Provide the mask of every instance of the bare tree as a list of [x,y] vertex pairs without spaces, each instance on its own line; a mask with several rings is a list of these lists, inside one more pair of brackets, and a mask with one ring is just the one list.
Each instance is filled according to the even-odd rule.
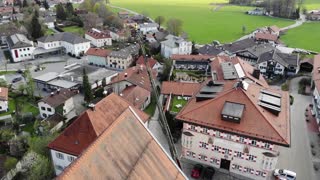
[[158,16],[155,18],[155,22],[159,24],[159,29],[162,23],[163,24],[165,20],[166,19],[162,16]]
[[167,30],[172,34],[176,36],[180,35],[182,31],[182,24],[183,24],[181,20],[173,18],[171,20],[170,18],[167,22]]
[[89,13],[83,16],[84,27],[85,29],[96,28],[99,24],[103,23],[102,22],[101,18],[98,17],[98,15],[90,12]]

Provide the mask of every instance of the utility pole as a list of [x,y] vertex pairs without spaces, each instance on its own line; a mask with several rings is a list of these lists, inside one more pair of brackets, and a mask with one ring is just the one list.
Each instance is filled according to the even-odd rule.
[[142,36],[141,33],[138,33],[138,38],[142,52],[143,57],[144,55],[144,60],[146,67],[147,73],[148,73],[152,88],[152,92],[154,95],[156,99],[156,104],[159,111],[159,121],[161,126],[164,133],[167,138],[169,145],[171,155],[174,161],[176,161],[177,165],[181,168],[181,166],[174,143],[172,135],[165,115],[162,110],[163,109],[162,105],[159,101],[159,95],[156,88],[156,84],[153,78],[153,75],[150,67],[148,62],[147,61],[147,56],[146,54]]

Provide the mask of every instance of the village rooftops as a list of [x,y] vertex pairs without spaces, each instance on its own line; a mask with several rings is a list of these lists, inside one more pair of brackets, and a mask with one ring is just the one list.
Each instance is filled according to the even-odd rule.
[[278,41],[278,36],[270,33],[265,33],[257,32],[255,35],[255,39],[258,40],[266,40],[276,42]]
[[65,101],[69,99],[75,95],[76,95],[76,93],[67,89],[59,89],[55,92],[53,92],[49,95],[40,100],[40,101],[45,103],[49,105],[54,108],[55,108],[65,103]]
[[134,56],[139,54],[140,47],[137,43],[136,45],[131,45],[127,47],[117,51],[113,51],[108,55],[111,57],[120,58],[124,59],[129,57],[130,55]]
[[[147,58],[147,62],[151,69],[152,68],[158,63],[158,61],[152,58]],[[140,56],[137,61],[136,64],[141,65],[146,65],[145,62],[144,57],[142,56]]]
[[135,109],[131,107],[128,107],[117,114],[110,124],[82,154],[56,179],[63,180],[75,179],[79,180],[94,179],[137,179],[151,180],[155,179],[160,180],[178,180],[187,179],[187,178],[163,148],[152,134],[143,124],[143,120],[137,113]]
[[[115,94],[111,94],[100,101],[93,107],[89,109],[83,113],[68,127],[54,140],[48,145],[49,148],[58,151],[73,155],[78,156],[86,149],[105,131],[110,127],[112,130],[113,125],[112,124],[118,120],[127,109],[131,106],[133,110],[141,120],[145,123],[150,117],[142,111],[136,108],[131,104],[127,101],[120,97]],[[126,144],[127,138],[122,143]],[[130,150],[132,148],[125,148],[126,150]],[[122,134],[120,132],[117,136]],[[127,131],[122,133],[129,132]],[[127,120],[130,121],[130,119]]]
[[134,85],[126,87],[121,93],[120,96],[127,100],[128,101],[136,107],[136,108],[141,109],[144,103],[147,99],[150,96],[151,92],[139,86]]
[[87,52],[86,51],[86,55],[97,56],[103,57],[107,57],[111,52],[111,50],[96,48],[89,48]]
[[57,33],[45,36],[42,37],[37,39],[38,42],[48,43],[49,42],[62,41],[67,42],[71,44],[78,44],[87,42],[91,42],[90,41],[79,36],[68,32],[63,32],[61,33]]
[[201,86],[201,84],[197,83],[191,83],[179,82],[169,81],[165,81],[162,83],[161,94],[170,95],[187,96],[192,96],[196,94],[199,90]]
[[108,32],[101,31],[97,29],[93,28],[89,30],[85,33],[88,35],[94,38],[95,39],[100,39],[111,38],[110,33]]
[[177,61],[210,61],[216,56],[208,55],[185,55],[173,54],[172,56],[171,54],[171,59]]
[[181,37],[174,36],[170,34],[165,37],[166,40],[161,42],[161,44],[163,44],[172,48],[178,47],[181,42],[186,42],[186,40],[185,40]]
[[290,66],[292,66],[297,67],[299,62],[298,63],[299,57],[299,55],[291,54],[282,53],[277,50],[272,50],[274,51],[267,52],[261,55],[258,60],[258,63],[261,63],[269,60],[273,60],[277,62],[287,68]]
[[[209,128],[216,129],[221,131],[249,137],[269,142],[288,147],[291,141],[290,136],[290,101],[288,92],[262,87],[253,83],[249,84],[244,82],[233,82],[229,81],[224,83],[222,91],[210,99],[202,101],[197,101],[196,98],[192,98],[184,108],[180,111],[175,119]],[[222,116],[225,111],[223,111],[226,102],[245,105],[236,107],[238,113],[236,117],[241,117],[240,123],[236,123],[225,121]],[[260,98],[261,94],[266,95],[266,94],[273,97],[276,93],[275,101],[265,102]],[[280,109],[269,106],[270,103],[273,106],[278,106]],[[280,106],[276,105],[280,101]],[[236,106],[229,106],[233,108]]]
[[140,26],[138,27],[143,28],[149,28],[154,27],[158,28],[159,26],[159,24],[155,23],[143,23],[138,25]]
[[11,49],[22,48],[31,47],[33,46],[33,42],[28,39],[27,38],[25,35],[21,34],[14,34],[12,35],[8,37],[7,36],[7,41],[8,45],[10,48]]
[[241,40],[231,43],[227,44],[225,44],[222,46],[222,50],[227,51],[230,53],[236,53],[237,51],[244,50],[246,49],[254,46],[257,45],[257,44],[254,39],[250,38],[245,39]]
[[223,52],[222,50],[217,47],[213,45],[207,45],[209,44],[205,45],[198,50],[199,54],[206,55],[218,55]]
[[4,87],[0,87],[0,100],[3,101],[8,101],[8,88]]

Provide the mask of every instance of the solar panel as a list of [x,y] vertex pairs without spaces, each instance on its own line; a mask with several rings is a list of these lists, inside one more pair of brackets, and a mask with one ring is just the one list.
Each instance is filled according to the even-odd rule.
[[275,97],[270,95],[261,93],[259,97],[259,100],[262,102],[272,105],[279,107],[281,107],[281,99],[279,97]]
[[222,63],[221,64],[221,65],[223,73],[224,79],[228,80],[231,79],[237,79],[238,77],[238,76],[235,69],[234,65],[230,62],[224,62]]
[[239,63],[238,63],[234,65],[234,67],[236,70],[238,77],[241,78],[245,77],[244,71],[243,70]]
[[261,90],[262,93],[270,95],[276,97],[281,98],[281,94],[276,93],[265,90]]

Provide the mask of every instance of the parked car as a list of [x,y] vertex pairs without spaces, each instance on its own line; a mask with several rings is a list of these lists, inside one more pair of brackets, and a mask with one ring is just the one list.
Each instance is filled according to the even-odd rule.
[[203,176],[203,180],[212,180],[213,177],[215,173],[215,169],[211,167],[206,167],[208,168],[205,168]]
[[12,83],[15,83],[22,80],[22,77],[16,77],[18,78],[14,78],[12,81]]
[[19,70],[18,68],[17,73],[22,74],[23,72],[20,68]]
[[277,179],[286,180],[295,180],[296,178],[296,173],[292,171],[284,169],[275,169],[273,174]]
[[195,178],[196,179],[200,178],[201,174],[203,170],[203,166],[199,164],[196,164],[193,168],[191,173],[191,177]]

